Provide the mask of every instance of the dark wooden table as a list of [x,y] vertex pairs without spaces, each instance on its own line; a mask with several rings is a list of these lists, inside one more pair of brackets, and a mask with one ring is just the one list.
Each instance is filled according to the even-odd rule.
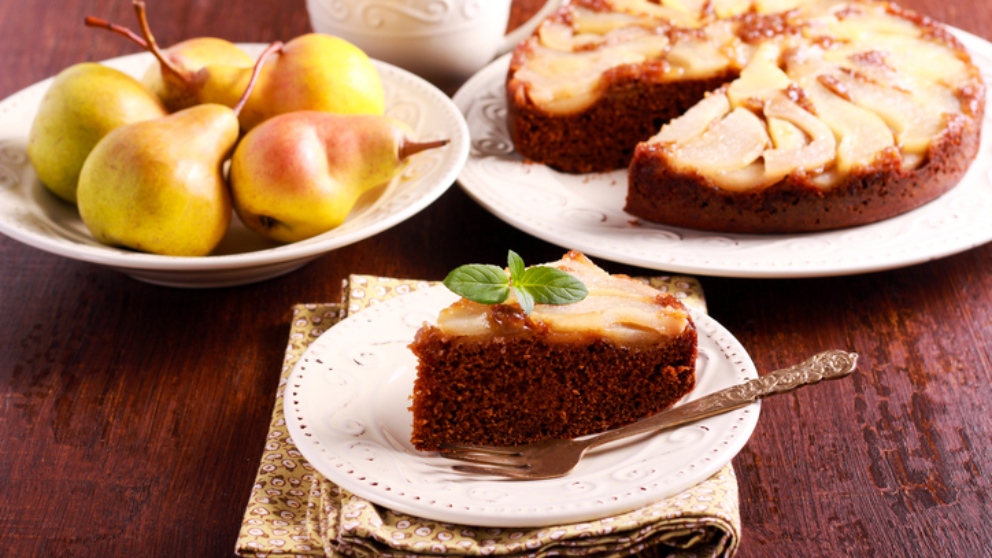
[[[456,186],[429,208],[391,230],[330,254],[287,276],[249,286],[210,290],[181,290],[148,285],[96,265],[63,259],[0,236],[0,556],[223,556],[231,554],[264,443],[287,333],[290,306],[297,302],[338,300],[342,279],[351,273],[439,279],[454,266],[471,261],[501,262],[510,247],[531,263],[558,258],[563,250],[513,229],[476,204]],[[742,501],[743,535],[740,556],[992,556],[992,245],[935,261],[887,272],[819,279],[761,280],[702,277],[712,315],[738,337],[763,372],[787,365],[828,347],[860,352],[862,367],[854,378],[767,401],[753,438],[735,460]],[[5,97],[80,60],[101,60],[137,51],[118,37],[82,27],[85,14],[121,21],[132,21],[129,1],[65,0],[58,2],[0,0],[0,97]],[[153,24],[162,45],[202,34],[251,43],[291,38],[309,29],[303,0],[284,2],[176,0],[150,3]],[[985,38],[992,38],[992,11],[984,0],[905,0],[905,5]],[[652,272],[601,261],[609,271],[643,274]]]

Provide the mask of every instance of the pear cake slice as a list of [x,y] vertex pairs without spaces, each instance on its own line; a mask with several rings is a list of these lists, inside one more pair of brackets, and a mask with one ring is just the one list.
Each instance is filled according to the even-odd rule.
[[[711,0],[698,6],[689,0],[577,0],[557,13],[515,51],[507,82],[511,131],[517,150],[527,157],[571,173],[630,167],[626,212],[643,219],[676,226],[725,232],[778,233],[824,230],[871,223],[909,211],[940,196],[959,182],[978,152],[986,88],[963,46],[938,23],[887,2],[848,0]],[[649,133],[627,127],[628,119],[654,127]],[[652,103],[666,103],[674,118]],[[603,70],[604,59],[622,61]],[[591,148],[603,153],[599,158],[583,151]],[[599,80],[585,75],[599,70]]]
[[418,450],[434,451],[444,444],[514,445],[558,438],[572,438],[618,427],[656,413],[674,404],[694,388],[698,337],[696,328],[685,306],[676,297],[626,276],[608,274],[580,253],[572,251],[558,261],[544,264],[566,272],[582,281],[589,294],[581,301],[565,304],[536,304],[528,315],[514,296],[500,304],[485,304],[462,298],[440,312],[436,324],[423,324],[410,347],[419,360],[412,397],[413,428],[411,442]]

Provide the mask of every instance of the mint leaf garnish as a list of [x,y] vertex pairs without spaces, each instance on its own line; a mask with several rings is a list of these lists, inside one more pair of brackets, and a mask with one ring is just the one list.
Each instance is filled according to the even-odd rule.
[[528,269],[518,280],[514,281],[514,288],[527,290],[533,298],[535,302],[543,304],[566,304],[580,301],[587,296],[588,290],[580,280],[568,273],[553,267],[545,266],[536,266]]
[[535,266],[528,269],[520,256],[511,250],[508,254],[508,262],[509,278],[504,270],[494,265],[482,264],[469,264],[461,266],[450,272],[443,282],[449,290],[467,299],[484,304],[498,304],[508,299],[511,287],[523,311],[528,315],[533,311],[535,304],[566,304],[581,301],[587,296],[588,290],[579,279],[564,271],[548,266]]
[[484,304],[496,304],[504,302],[508,298],[510,290],[509,282],[504,270],[497,266],[484,264],[469,264],[458,267],[447,275],[442,283],[451,291],[467,299]]
[[526,315],[530,315],[534,309],[535,301],[534,297],[531,295],[530,291],[517,287],[513,287],[517,300]]
[[524,274],[526,268],[522,258],[514,251],[510,250],[508,253],[508,267],[509,268],[511,280],[515,281]]

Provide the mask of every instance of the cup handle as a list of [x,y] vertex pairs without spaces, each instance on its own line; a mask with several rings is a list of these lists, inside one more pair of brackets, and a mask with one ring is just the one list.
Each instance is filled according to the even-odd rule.
[[496,56],[502,55],[512,50],[521,41],[530,35],[544,19],[548,16],[562,4],[563,0],[548,0],[540,10],[536,13],[527,21],[506,35],[502,44],[497,51]]

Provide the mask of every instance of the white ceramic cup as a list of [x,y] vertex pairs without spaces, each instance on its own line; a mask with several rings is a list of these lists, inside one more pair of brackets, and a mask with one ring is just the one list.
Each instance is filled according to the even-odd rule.
[[436,83],[451,84],[461,83],[497,56],[509,51],[521,40],[529,36],[541,21],[561,4],[561,0],[547,0],[541,9],[528,21],[510,33],[505,34],[512,0],[307,0],[307,7],[313,31],[340,37],[356,45],[373,58],[402,67]]

